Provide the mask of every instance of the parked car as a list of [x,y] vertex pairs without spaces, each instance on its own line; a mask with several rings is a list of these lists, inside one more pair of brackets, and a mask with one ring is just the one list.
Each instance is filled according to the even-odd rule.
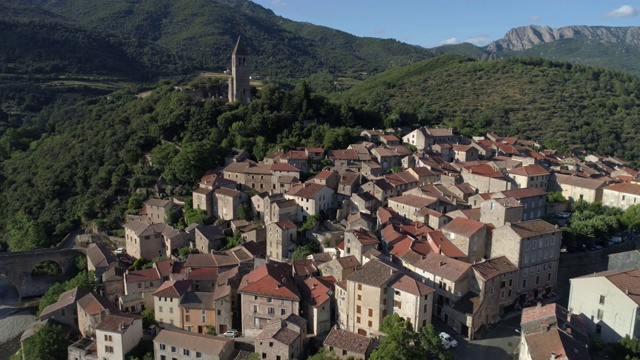
[[118,248],[113,252],[116,254],[122,254],[126,252],[126,249],[121,247],[119,248]]
[[439,335],[446,350],[452,347],[454,348],[458,346],[458,345],[457,341],[448,334],[445,332],[441,332]]
[[618,236],[614,236],[610,239],[614,244],[617,243],[621,243],[623,241],[622,237]]
[[122,256],[118,258],[120,259],[119,260],[123,263],[129,265],[130,265],[134,262],[126,256]]
[[224,333],[223,334],[224,337],[230,337],[234,338],[238,335],[238,331],[234,329],[229,329],[231,330],[228,330]]

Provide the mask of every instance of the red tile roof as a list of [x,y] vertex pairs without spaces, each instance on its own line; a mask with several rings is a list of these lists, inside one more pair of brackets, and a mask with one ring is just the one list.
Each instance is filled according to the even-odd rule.
[[284,230],[295,228],[296,228],[296,225],[289,220],[285,220],[285,221],[276,222],[275,224],[281,229]]
[[391,284],[390,285],[395,289],[409,293],[415,296],[424,296],[434,292],[436,290],[411,277],[407,275],[402,275]]
[[542,166],[535,164],[529,165],[515,168],[508,171],[511,174],[523,176],[548,176],[550,173],[545,169]]
[[[547,193],[546,191],[538,188],[522,188],[520,189],[516,189],[501,191],[500,193],[507,197],[511,197],[519,200],[521,199],[539,196],[546,197]],[[497,192],[493,195],[498,194]]]
[[125,273],[125,279],[126,283],[160,280],[161,276],[156,268],[151,268],[147,269],[133,271],[129,271]]
[[271,170],[274,171],[282,171],[295,172],[299,172],[301,171],[297,168],[287,163],[276,163],[271,166]]
[[170,280],[164,282],[153,294],[153,296],[162,297],[166,297],[179,298],[183,296],[187,292],[191,286],[191,281],[187,280]]
[[505,257],[501,255],[501,257],[490,259],[473,265],[474,270],[486,281],[505,273],[514,272],[519,269]]
[[315,183],[306,183],[304,184],[300,184],[293,187],[289,189],[287,193],[288,195],[300,197],[308,199],[313,199],[320,190],[325,187],[324,185]]
[[283,264],[267,263],[245,275],[242,280],[238,291],[241,293],[275,297],[275,298],[288,299],[299,301],[301,298],[300,293],[293,280],[285,269]]
[[330,347],[358,354],[365,355],[371,346],[372,339],[366,336],[357,334],[346,330],[333,327],[322,344],[326,347]]
[[444,232],[449,232],[469,238],[485,228],[485,224],[478,221],[463,218],[459,217],[454,219],[450,222],[443,226],[441,230]]
[[469,272],[467,271],[471,268],[471,264],[442,255],[435,253],[428,253],[426,257],[415,264],[416,267],[427,272],[452,281],[456,281]]
[[334,288],[335,278],[331,277],[324,278],[320,277],[310,277],[305,279],[301,288],[301,293],[304,300],[310,305],[314,307],[320,306],[332,298],[331,294],[335,291]]
[[616,184],[605,187],[604,190],[612,191],[617,192],[634,195],[640,195],[640,184],[634,183],[618,183],[620,184]]
[[397,257],[401,257],[410,250],[412,243],[413,243],[413,239],[407,236],[404,236],[403,238],[393,244],[391,249],[390,252],[393,256]]
[[502,173],[494,170],[491,166],[487,165],[476,165],[478,166],[474,166],[466,168],[467,171],[473,174],[475,174],[487,177],[494,178],[502,178],[504,177]]
[[454,244],[441,232],[441,231],[437,230],[430,233],[428,237],[433,249],[434,253],[441,253],[446,256],[454,258],[457,257],[466,257],[466,254]]

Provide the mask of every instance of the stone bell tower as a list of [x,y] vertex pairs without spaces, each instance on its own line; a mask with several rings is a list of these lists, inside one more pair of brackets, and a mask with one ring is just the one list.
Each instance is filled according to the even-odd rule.
[[250,64],[248,52],[240,35],[239,36],[231,57],[232,63],[232,73],[229,79],[228,99],[230,102],[239,101],[244,104],[251,102],[250,83]]

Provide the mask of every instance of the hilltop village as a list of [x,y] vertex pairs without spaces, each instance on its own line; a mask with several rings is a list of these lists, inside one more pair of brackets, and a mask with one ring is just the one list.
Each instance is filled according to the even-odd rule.
[[[40,313],[40,320],[62,323],[81,338],[69,347],[69,359],[122,359],[144,339],[153,342],[154,359],[241,359],[254,352],[259,359],[298,359],[322,348],[339,358],[368,359],[379,343],[384,317],[396,314],[417,332],[437,322],[451,331],[453,338],[474,340],[484,329],[515,313],[521,316],[520,359],[589,358],[587,338],[594,335],[604,342],[618,341],[623,335],[637,336],[639,273],[620,257],[615,269],[572,280],[569,310],[556,304],[559,263],[563,245],[563,228],[570,216],[570,205],[577,202],[598,203],[625,210],[640,199],[638,173],[619,159],[582,153],[560,154],[533,141],[489,133],[482,137],[466,138],[450,128],[421,128],[363,129],[360,140],[344,149],[303,148],[275,151],[254,162],[244,149],[235,149],[225,159],[225,165],[204,175],[190,200],[160,196],[147,199],[140,214],[129,215],[124,228],[124,245],[115,250],[96,243],[87,247],[88,269],[96,272],[100,291],[90,292],[77,288],[66,292]],[[229,101],[250,102],[248,56],[239,39],[232,58]],[[182,230],[173,226],[175,215],[191,211],[202,212],[206,222],[189,224]],[[441,333],[443,348],[455,347],[458,341]],[[144,327],[142,314],[151,314],[154,325]],[[622,238],[605,239],[605,246],[621,242]],[[584,244],[598,251],[601,244]],[[142,270],[138,265],[146,261],[150,265]],[[583,243],[571,246],[581,252]]]

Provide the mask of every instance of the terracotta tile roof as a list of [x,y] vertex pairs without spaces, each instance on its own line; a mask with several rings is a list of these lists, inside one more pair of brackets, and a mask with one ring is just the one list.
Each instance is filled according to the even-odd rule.
[[470,173],[478,175],[487,177],[500,179],[504,177],[502,173],[494,170],[491,166],[487,165],[479,165],[475,166],[472,166],[465,169]]
[[317,267],[314,264],[312,260],[306,259],[301,260],[294,260],[292,265],[293,267],[293,274],[300,276],[308,276],[317,273],[318,271]]
[[327,179],[332,175],[336,173],[333,171],[328,170],[324,170],[317,174],[315,178],[325,180]]
[[119,313],[119,309],[114,304],[104,297],[98,294],[92,293],[88,293],[77,301],[78,306],[85,311],[88,315],[97,315],[104,312],[108,309],[110,313],[116,314]]
[[291,150],[281,156],[282,159],[290,159],[303,160],[307,160],[308,156],[306,151],[296,150]]
[[282,343],[288,346],[292,344],[300,337],[300,333],[297,332],[288,328],[266,328],[261,332],[260,332],[256,338],[256,340],[267,340],[272,339]]
[[336,259],[336,260],[343,269],[350,268],[356,268],[361,265],[360,264],[358,260],[355,256],[356,255],[348,255],[350,256],[341,257]]
[[372,339],[366,336],[361,335],[345,330],[333,327],[325,339],[323,345],[326,347],[331,347],[353,353],[364,355],[368,353],[372,343]]
[[400,221],[400,219],[401,219],[393,209],[389,207],[385,208],[379,208],[377,211],[377,216],[379,221],[381,225],[384,225],[390,222],[395,219],[396,221]]
[[322,264],[330,261],[334,259],[333,258],[332,254],[327,252],[322,252],[324,253],[319,253],[311,254],[312,260],[316,262],[317,265]]
[[384,135],[382,136],[381,137],[381,138],[386,140],[387,141],[399,141],[399,140],[396,136],[392,135]]
[[610,274],[605,276],[610,282],[624,293],[631,299],[640,305],[640,269],[633,269]]
[[207,195],[214,191],[213,190],[205,188],[200,187],[196,189],[192,192],[204,195]]
[[441,253],[446,256],[454,258],[459,257],[466,257],[467,255],[447,238],[441,231],[437,230],[432,232],[428,235],[429,242],[432,246],[433,252],[437,253]]
[[546,197],[547,192],[541,189],[537,188],[523,188],[519,189],[515,189],[502,191],[498,193],[493,194],[492,198],[497,194],[501,193],[506,197],[512,197],[519,200],[521,199],[533,197],[540,196]]
[[387,224],[381,231],[381,240],[389,244],[392,244],[402,239],[403,235],[399,232],[397,227],[393,224]]
[[91,243],[87,248],[86,253],[87,259],[96,267],[108,267],[113,263],[117,262],[117,260],[113,253],[100,244]]
[[332,279],[316,277],[310,277],[305,279],[303,283],[300,287],[302,298],[308,304],[314,307],[320,306],[332,298],[333,293],[335,292],[334,288],[335,278],[331,277]]
[[555,353],[556,359],[563,360],[587,360],[591,359],[587,347],[583,344],[574,339],[563,331],[555,329],[545,332],[539,332],[526,335],[524,340],[527,344],[529,351],[530,358],[533,360],[548,360],[551,354]]
[[428,253],[426,257],[415,264],[416,267],[427,272],[452,281],[456,281],[468,273],[469,269],[471,268],[471,264],[442,255],[435,253]]
[[605,187],[604,190],[634,195],[640,195],[640,184],[634,183],[618,183],[620,184],[616,184]]
[[363,165],[366,164],[371,169],[381,169],[382,167],[382,166],[372,161],[367,161],[369,162],[364,162]]
[[356,150],[350,149],[344,149],[342,150],[330,150],[328,156],[329,159],[338,160],[358,160],[358,154]]
[[351,230],[355,236],[358,241],[363,245],[367,245],[375,243],[378,243],[378,239],[367,232],[366,230],[362,229],[358,229],[354,230]]
[[153,342],[168,345],[172,345],[181,348],[188,349],[202,353],[219,357],[223,352],[224,347],[229,343],[233,343],[235,340],[226,338],[178,330],[170,330],[164,329],[154,338]]
[[409,194],[403,195],[387,199],[390,202],[395,202],[416,208],[426,207],[433,204],[439,200],[433,198],[425,197]]
[[397,257],[401,257],[410,250],[411,246],[413,242],[413,239],[407,236],[403,236],[403,238],[396,242],[391,246],[390,252],[393,256]]
[[548,176],[550,173],[545,169],[541,166],[536,164],[531,164],[533,165],[529,165],[515,168],[508,171],[510,174],[524,176]]
[[379,287],[394,279],[394,278],[400,274],[399,270],[393,266],[385,263],[375,258],[373,258],[365,264],[359,269],[350,274],[347,278],[347,280],[375,287]]
[[452,147],[454,151],[460,151],[465,152],[469,150],[474,148],[474,147],[470,145],[466,145],[454,144]]
[[515,265],[508,260],[505,256],[501,256],[501,257],[490,259],[473,265],[473,269],[486,281],[487,281],[499,275],[517,271],[518,269]]
[[305,150],[307,153],[322,154],[324,153],[324,149],[322,148],[305,148]]
[[287,220],[278,222],[275,223],[280,229],[285,230],[296,228],[297,228],[297,226],[289,220]]
[[449,232],[469,238],[483,230],[486,225],[478,221],[463,218],[459,217],[454,219],[450,222],[444,225],[441,229],[444,232]]
[[161,207],[165,207],[171,203],[171,200],[164,199],[150,198],[144,202],[145,205],[152,206]]
[[194,292],[190,291],[186,292],[180,302],[179,307],[183,308],[194,309],[215,309],[215,303],[214,298],[212,292]]
[[364,201],[367,202],[372,201],[376,201],[377,199],[371,193],[367,192],[360,192],[362,193],[358,193],[351,195],[354,197],[358,197]]
[[507,197],[503,198],[499,198],[494,200],[506,208],[523,207],[523,206],[520,202],[520,201],[512,197]]
[[83,288],[76,287],[70,290],[66,291],[59,295],[57,302],[49,305],[41,312],[40,316],[41,318],[45,317],[50,313],[62,308],[76,303],[80,299],[89,293],[89,291]]
[[434,292],[436,290],[419,281],[407,275],[402,275],[391,284],[390,285],[395,289],[402,291],[407,292],[415,296],[424,296]]
[[289,273],[284,267],[285,265],[281,264],[267,263],[245,275],[242,279],[239,289],[239,293],[254,294],[265,296],[269,296],[283,299],[300,300],[300,293]]
[[191,285],[191,281],[187,280],[170,280],[164,282],[153,294],[153,296],[161,297],[165,297],[180,298],[190,289]]
[[510,226],[513,231],[522,239],[540,235],[561,232],[561,230],[556,226],[549,223],[543,220],[539,219],[524,221],[504,226]]
[[584,319],[579,316],[570,316],[569,312],[563,307],[554,303],[542,305],[538,302],[538,306],[523,308],[521,318],[521,331],[525,334],[536,332],[540,332],[542,327],[553,327],[565,330],[569,326],[572,330],[572,336],[578,340],[586,343],[588,341],[587,332],[587,327]]
[[142,322],[142,317],[138,315],[132,314],[123,313],[115,315],[114,314],[106,315],[100,322],[96,328],[98,330],[115,333],[124,334],[128,327],[132,325],[136,320]]
[[[412,250],[416,253],[420,255],[425,255],[434,250],[428,241],[419,241],[415,240],[411,245],[410,249]],[[435,250],[437,250],[437,246],[436,248]]]
[[[406,234],[409,234],[416,238],[416,239],[425,238],[429,232],[434,230],[427,226],[423,223],[418,221],[412,221],[411,223],[405,224],[400,225],[400,231]],[[435,212],[438,216],[443,216],[441,213]]]
[[506,154],[513,155],[519,155],[519,153],[515,148],[515,147],[509,144],[502,143],[496,142],[498,143],[494,143],[494,146],[501,151]]
[[136,282],[161,280],[162,277],[156,268],[148,268],[150,269],[145,269],[133,271],[129,271],[125,273],[125,283],[132,283]]
[[234,197],[240,194],[241,194],[241,192],[236,190],[225,188],[218,188],[220,189],[216,189],[214,193],[217,195],[227,196],[230,197]]
[[215,281],[218,275],[218,268],[195,268],[190,270],[186,274],[186,279],[196,281],[204,281],[208,280]]
[[304,184],[300,184],[290,188],[287,194],[293,196],[309,199],[313,199],[319,191],[326,187],[322,184],[312,183],[306,183]]
[[186,267],[196,268],[207,267],[215,267],[216,265],[213,258],[212,254],[190,254],[187,259],[184,265]]
[[425,128],[426,133],[432,136],[436,137],[440,137],[453,136],[453,130],[450,128]]
[[274,171],[279,171],[296,172],[300,172],[300,170],[294,166],[291,165],[287,163],[276,163],[271,166],[271,170]]

